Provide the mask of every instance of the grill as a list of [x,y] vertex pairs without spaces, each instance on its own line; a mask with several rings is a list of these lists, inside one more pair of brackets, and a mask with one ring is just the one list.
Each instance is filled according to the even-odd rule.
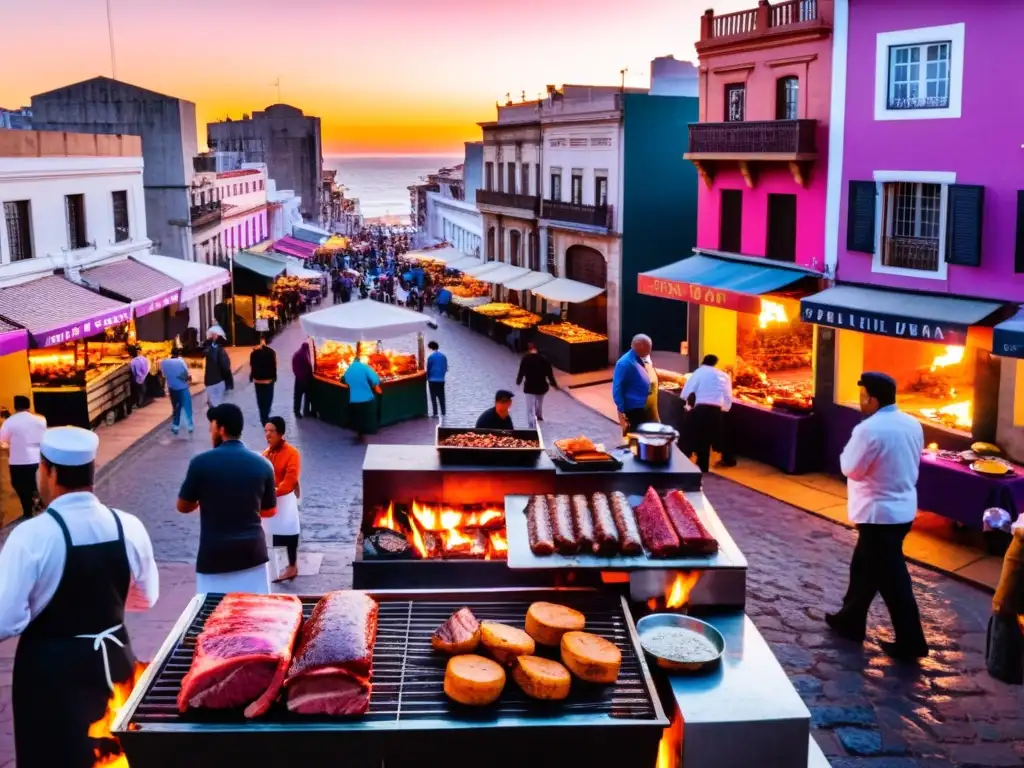
[[[569,760],[596,766],[655,765],[658,741],[667,722],[639,648],[635,628],[623,597],[587,590],[498,590],[460,592],[370,592],[380,602],[379,625],[373,661],[373,686],[369,714],[351,719],[296,716],[279,704],[260,720],[246,721],[239,712],[177,712],[176,695],[191,662],[195,639],[222,596],[210,595],[193,600],[137,688],[113,728],[133,768],[225,766],[249,757],[255,765],[272,765],[278,760],[322,759],[326,753],[344,756],[345,766],[424,766],[466,760],[500,766],[562,766]],[[510,678],[496,705],[470,709],[450,702],[442,692],[446,657],[433,651],[429,640],[436,627],[462,606],[469,606],[479,619],[499,621],[522,627],[527,605],[542,598],[574,607],[587,615],[587,629],[614,642],[624,653],[620,678],[614,686],[589,686],[574,679],[572,692],[565,702],[547,703],[528,700]],[[318,598],[302,598],[306,617]]]

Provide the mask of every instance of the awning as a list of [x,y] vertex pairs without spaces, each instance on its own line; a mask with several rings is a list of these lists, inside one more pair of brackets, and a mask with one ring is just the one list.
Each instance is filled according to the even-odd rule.
[[244,268],[264,277],[272,279],[277,277],[284,273],[286,266],[285,261],[272,258],[268,256],[251,253],[243,250],[236,253],[233,258],[236,266]]
[[59,276],[49,276],[0,290],[0,317],[29,331],[33,344],[39,347],[50,347],[69,341],[91,337],[109,328],[130,322],[132,313],[130,305],[101,295]]
[[521,291],[528,290],[532,291],[545,284],[549,283],[555,279],[551,274],[535,271],[529,271],[528,273],[503,283],[504,287],[513,290]]
[[509,265],[504,265],[496,270],[489,270],[475,277],[480,281],[498,285],[502,285],[507,281],[524,276],[530,271],[526,268]]
[[334,250],[347,248],[349,243],[348,238],[337,235],[333,235],[321,246],[324,248]]
[[84,270],[81,275],[91,283],[98,285],[102,290],[111,292],[131,302],[136,317],[146,315],[177,303],[180,299],[182,284],[161,272],[129,258],[119,261]]
[[352,342],[390,338],[438,327],[436,323],[427,315],[390,304],[365,299],[338,305],[300,316],[300,322],[305,333],[318,339]]
[[270,245],[270,249],[279,253],[289,256],[305,259],[312,257],[316,252],[318,245],[291,237],[286,236],[276,241]]
[[326,242],[331,237],[331,233],[323,229],[307,223],[303,223],[293,225],[292,230],[292,236],[296,239],[319,246]]
[[536,295],[551,301],[571,303],[581,303],[589,300],[605,292],[605,288],[591,285],[577,281],[561,278],[556,278],[536,288],[532,292]]
[[287,258],[285,265],[285,275],[302,279],[321,280],[323,273],[306,268],[300,260],[292,258]]
[[780,290],[806,278],[817,278],[819,273],[796,267],[787,267],[753,257],[719,258],[701,253],[696,254],[663,267],[638,275],[638,292],[644,295],[725,308],[744,313],[759,314],[761,310],[761,296]]
[[0,319],[0,356],[25,351],[28,347],[28,333],[23,329],[18,328],[13,325]]
[[187,302],[230,282],[230,273],[227,269],[197,262],[151,254],[131,256],[132,260],[163,273],[181,285],[179,303]]
[[453,263],[465,257],[464,253],[453,247],[449,246],[435,249],[420,251],[412,251],[402,254],[402,258],[420,261],[430,261],[445,264]]
[[993,338],[993,353],[1000,356],[1019,358],[1024,358],[1024,311],[1020,311],[1013,317],[995,326]]
[[488,261],[476,266],[471,267],[461,270],[463,274],[478,278],[490,271],[502,268],[502,267],[506,266],[503,262],[497,261]]
[[459,271],[464,271],[471,268],[482,266],[485,262],[478,258],[469,256],[468,256],[446,264],[446,268]]
[[980,323],[1007,306],[1003,303],[891,290],[881,290],[841,284],[801,300],[801,319],[805,322],[885,336],[953,345],[965,345],[969,327]]

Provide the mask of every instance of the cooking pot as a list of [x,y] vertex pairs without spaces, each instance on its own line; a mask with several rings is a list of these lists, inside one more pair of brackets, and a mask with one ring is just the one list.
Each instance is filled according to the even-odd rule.
[[672,448],[679,436],[678,430],[668,425],[653,422],[639,425],[635,430],[627,434],[630,449],[637,460],[651,464],[666,465],[671,462]]

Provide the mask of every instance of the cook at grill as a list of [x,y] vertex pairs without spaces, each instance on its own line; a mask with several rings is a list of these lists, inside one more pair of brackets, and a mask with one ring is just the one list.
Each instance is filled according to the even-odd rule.
[[41,443],[37,484],[47,512],[14,529],[0,553],[0,641],[20,634],[13,675],[13,701],[16,759],[19,768],[91,768],[99,742],[88,737],[89,725],[103,717],[115,684],[132,680],[135,658],[123,623],[126,603],[136,610],[152,607],[159,595],[159,578],[149,535],[137,517],[103,506],[92,492],[98,438],[93,432],[74,427],[48,429]]

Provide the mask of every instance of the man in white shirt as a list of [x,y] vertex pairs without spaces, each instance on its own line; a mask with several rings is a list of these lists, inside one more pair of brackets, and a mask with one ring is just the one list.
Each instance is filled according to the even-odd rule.
[[20,501],[25,519],[31,517],[33,513],[36,490],[36,474],[39,462],[39,447],[46,429],[46,418],[30,413],[31,402],[27,396],[18,395],[13,398],[15,413],[0,425],[0,445],[9,449],[8,461],[11,485]]
[[851,562],[849,586],[840,611],[826,615],[826,622],[838,635],[862,643],[866,633],[867,614],[876,594],[881,595],[889,611],[895,635],[895,642],[879,641],[883,651],[897,660],[909,661],[926,656],[929,652],[902,547],[917,512],[917,483],[924,442],[923,432],[920,422],[896,408],[896,381],[885,373],[865,372],[859,381],[861,410],[867,417],[856,426],[840,458],[841,469],[848,480],[848,514],[858,531],[858,539]]
[[[710,354],[704,357],[700,367],[689,376],[680,397],[692,408],[689,419],[691,436],[697,456],[697,463],[702,472],[709,472],[711,449],[713,445],[722,448],[725,430],[724,415],[732,407],[732,383],[728,374],[716,368],[719,361],[717,356]],[[735,461],[728,450],[723,448],[721,466],[735,466]]]

